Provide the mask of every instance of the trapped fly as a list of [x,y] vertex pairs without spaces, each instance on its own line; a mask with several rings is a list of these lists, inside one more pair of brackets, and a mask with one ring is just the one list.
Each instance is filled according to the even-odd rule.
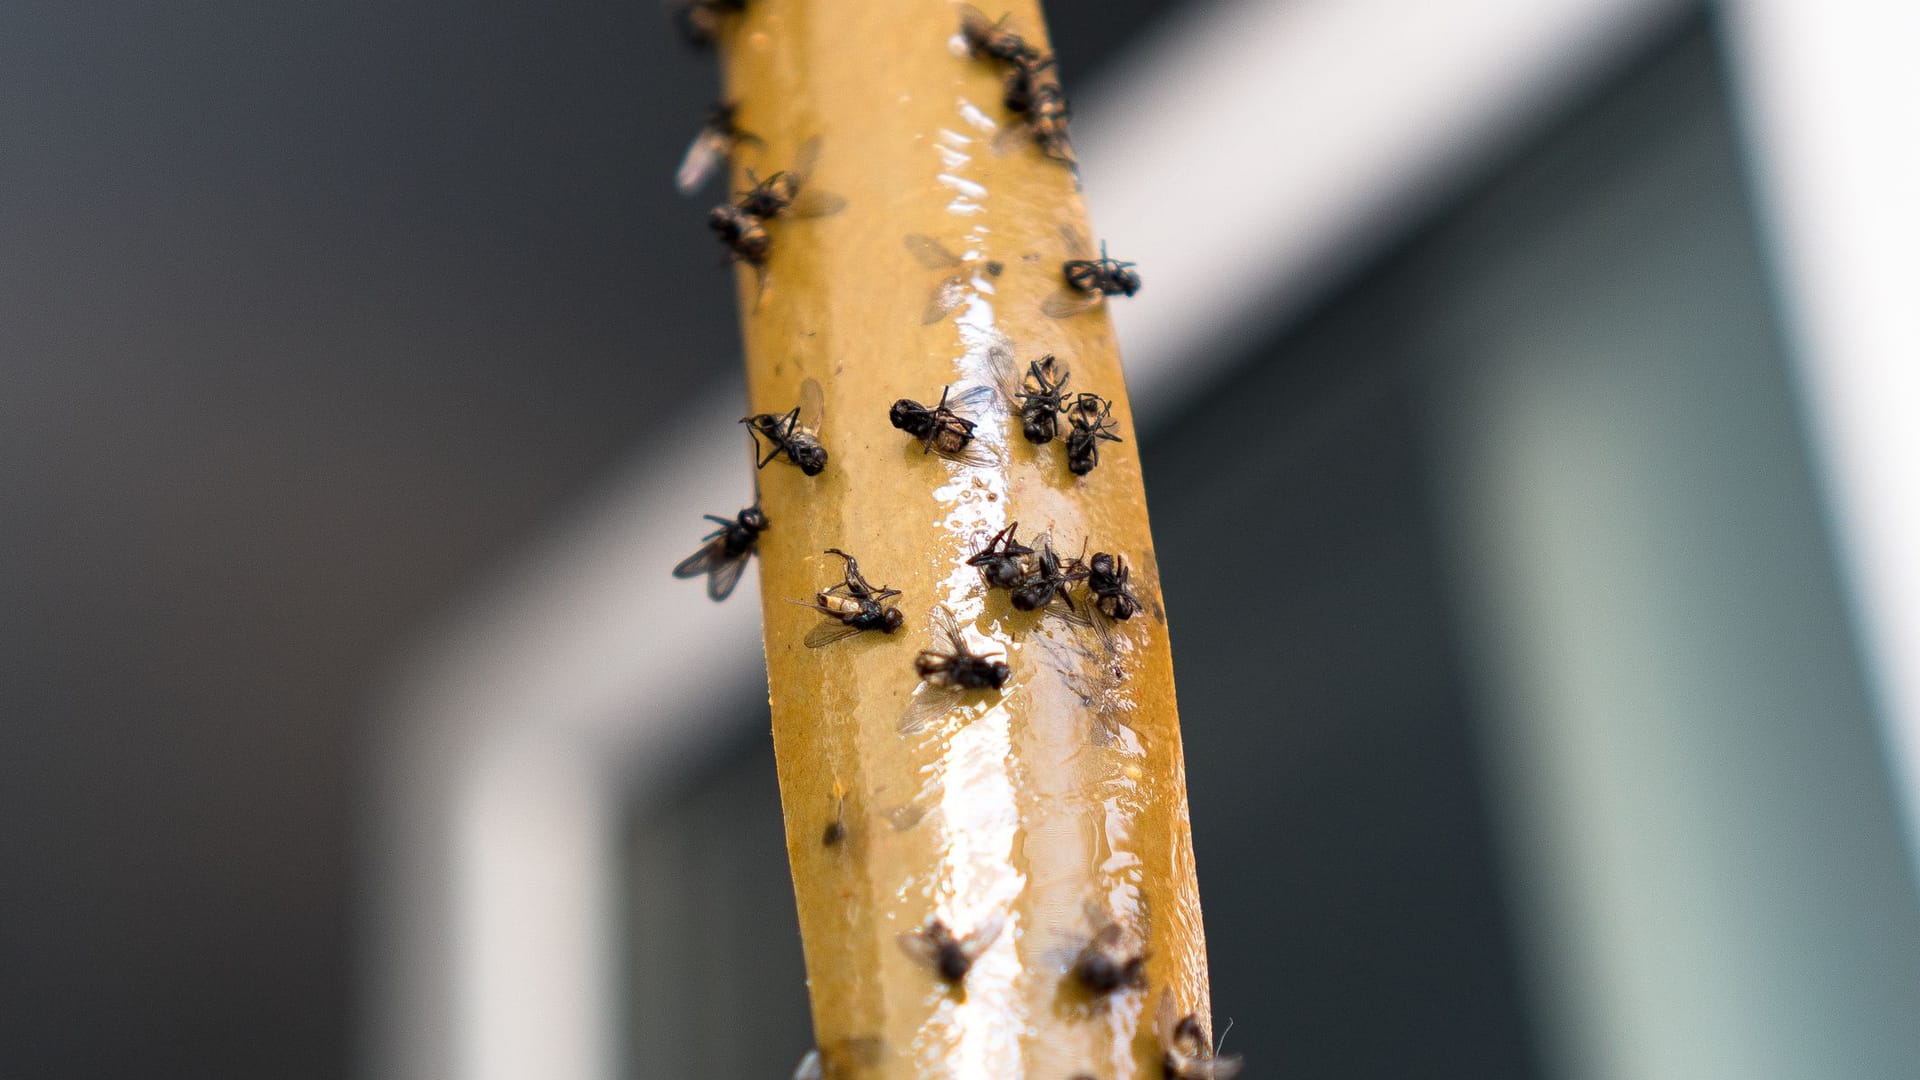
[[692,47],[703,49],[710,48],[718,39],[729,17],[745,11],[748,0],[676,0],[671,6],[673,18],[684,38]]
[[1123,988],[1144,989],[1147,984],[1145,947],[1131,934],[1097,905],[1089,902],[1086,910],[1094,929],[1092,937],[1076,956],[1070,968],[1070,974],[1089,994],[1108,995]]
[[1018,542],[1016,536],[1018,521],[1011,523],[990,538],[985,546],[967,559],[967,564],[978,568],[989,587],[1010,590],[1017,588],[1022,580],[1032,571],[1034,550]]
[[1105,552],[1095,552],[1088,564],[1087,586],[1093,598],[1093,606],[1107,618],[1118,621],[1128,620],[1140,610],[1140,602],[1129,586],[1130,570],[1123,557]]
[[1029,571],[1012,591],[1011,602],[1016,609],[1024,611],[1045,610],[1068,621],[1083,625],[1088,622],[1088,616],[1081,612],[1071,594],[1072,585],[1088,577],[1089,570],[1080,558],[1061,559],[1054,548],[1049,534],[1043,533],[1036,542],[1037,551],[1031,562]]
[[1068,369],[1051,354],[1030,362],[1024,375],[1018,372],[1011,351],[996,346],[990,356],[997,382],[1010,412],[1020,416],[1022,433],[1029,442],[1039,445],[1051,442],[1058,433],[1058,417],[1064,408],[1065,388],[1070,376]]
[[913,734],[923,729],[931,720],[950,711],[962,702],[968,691],[1002,689],[1010,674],[1008,663],[973,650],[950,610],[942,604],[932,610],[934,644],[917,655],[913,663],[924,684],[912,698],[900,724],[901,734]]
[[889,414],[891,425],[921,441],[924,452],[930,452],[959,463],[978,466],[993,464],[996,457],[973,442],[977,422],[960,413],[975,413],[992,398],[994,387],[979,384],[952,396],[950,387],[944,388],[940,402],[931,408],[911,399],[902,398],[892,404]]
[[1120,437],[1113,433],[1117,426],[1110,417],[1111,403],[1095,394],[1083,392],[1076,397],[1066,410],[1071,426],[1066,438],[1068,468],[1075,476],[1085,476],[1099,464],[1099,443],[1103,441],[1121,441]]
[[1068,318],[1092,309],[1110,296],[1133,296],[1141,286],[1141,276],[1132,268],[1137,264],[1109,258],[1103,241],[1098,259],[1093,258],[1085,238],[1072,225],[1062,225],[1061,233],[1068,252],[1073,257],[1061,263],[1065,284],[1042,303],[1043,313],[1052,318]]
[[807,476],[818,475],[828,464],[828,453],[818,435],[824,416],[823,392],[817,380],[808,377],[801,385],[799,404],[784,414],[758,414],[740,419],[754,437],[757,452],[763,437],[769,445],[756,466],[762,468],[781,454]]
[[756,552],[759,534],[768,528],[769,522],[757,504],[742,510],[734,519],[705,514],[706,520],[718,523],[721,527],[706,536],[704,546],[673,568],[673,576],[684,579],[707,575],[707,592],[714,601],[723,601],[735,588],[749,559]]
[[886,605],[885,601],[900,595],[900,591],[883,587],[875,588],[863,576],[854,557],[839,549],[831,548],[824,552],[844,559],[843,581],[817,593],[814,602],[792,600],[788,602],[818,611],[829,618],[807,634],[804,643],[808,648],[820,648],[862,631],[895,632],[904,622],[899,608]]
[[979,9],[969,4],[962,4],[960,33],[969,51],[975,58],[1011,63],[1039,55],[1038,51],[1029,45],[1017,34],[1007,28],[1008,14],[997,20],[991,20]]
[[754,186],[740,196],[736,205],[742,211],[764,221],[782,217],[809,218],[828,216],[839,213],[848,204],[841,196],[812,188],[809,183],[817,165],[821,146],[820,137],[814,136],[800,145],[791,167],[761,180],[749,170],[748,177]]
[[957,935],[939,918],[931,917],[921,929],[898,936],[899,944],[909,956],[932,969],[944,981],[952,985],[960,985],[976,961],[992,944],[1002,931],[1005,921],[1005,915],[995,912],[966,935]]
[[676,187],[682,195],[691,195],[704,185],[717,168],[725,162],[738,146],[745,144],[764,145],[758,137],[738,127],[735,121],[737,105],[723,102],[713,106],[702,126],[689,145],[676,174]]
[[1221,1055],[1211,1041],[1196,1013],[1179,1016],[1170,991],[1162,990],[1156,1014],[1155,1029],[1162,1046],[1162,1064],[1165,1075],[1171,1080],[1229,1080],[1241,1072],[1243,1061],[1238,1055]]

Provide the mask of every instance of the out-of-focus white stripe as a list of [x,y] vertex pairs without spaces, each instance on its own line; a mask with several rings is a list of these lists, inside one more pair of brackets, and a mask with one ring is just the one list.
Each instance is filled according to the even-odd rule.
[[1724,4],[1747,127],[1758,154],[1758,180],[1810,412],[1852,600],[1896,766],[1915,868],[1920,872],[1920,61],[1920,4],[1884,2],[1830,3],[1813,0],[1748,0]]

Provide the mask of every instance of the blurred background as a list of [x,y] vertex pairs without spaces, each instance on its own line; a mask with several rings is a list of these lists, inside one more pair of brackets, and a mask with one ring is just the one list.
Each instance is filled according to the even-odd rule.
[[[1098,227],[1148,281],[1122,320],[1177,659],[1217,1016],[1255,1075],[1306,1078],[1912,1078],[1920,1054],[1920,917],[1914,857],[1920,710],[1920,501],[1913,492],[1913,208],[1911,11],[1662,0],[1463,0],[1453,6],[1253,0],[1056,0],[1048,6]],[[670,172],[718,84],[650,3],[61,4],[14,0],[0,20],[0,1077],[784,1077],[810,1040],[751,604],[715,608],[664,571],[747,492],[736,456],[683,434],[740,411],[730,277]],[[1227,536],[1254,560],[1227,588]]]

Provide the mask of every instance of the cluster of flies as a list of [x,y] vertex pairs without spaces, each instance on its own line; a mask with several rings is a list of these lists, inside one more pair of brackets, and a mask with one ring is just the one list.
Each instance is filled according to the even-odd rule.
[[[996,395],[1032,445],[1064,441],[1069,472],[1084,477],[1098,465],[1100,443],[1118,441],[1109,400],[1090,392],[1068,392],[1069,370],[1050,354],[1019,371],[1009,352],[994,351],[995,384],[944,390],[933,406],[903,397],[890,406],[888,421],[930,453],[966,465],[994,465],[996,457],[976,441],[977,417]],[[1097,630],[1103,641],[1141,609],[1123,557],[1106,552],[1064,557],[1045,533],[1022,544],[1016,521],[992,536],[966,559],[990,589],[1004,590],[1016,610],[1042,613]],[[1000,69],[1003,106],[1047,158],[1076,168],[1068,128],[1070,112],[1053,59],[1006,25],[963,3],[959,32],[969,54]],[[749,189],[710,210],[707,220],[733,259],[754,267],[763,294],[774,221],[832,216],[847,207],[846,200],[809,184],[821,151],[818,137],[803,142],[790,167],[761,178],[748,169]],[[1006,661],[973,648],[950,610],[941,604],[932,610],[933,644],[913,658],[923,684],[900,723],[902,733],[916,732],[975,692],[1001,690],[1012,674]],[[824,616],[803,641],[817,649],[861,633],[893,634],[904,626],[898,590],[870,583],[853,555],[834,547],[824,552],[842,560],[841,580],[796,603]],[[823,472],[830,458],[821,438],[824,398],[817,380],[806,379],[793,409],[742,418],[755,443],[758,468],[782,459],[809,477]],[[1063,225],[1062,286],[1041,304],[1048,318],[1070,318],[1114,296],[1132,296],[1142,284],[1133,264],[1109,258],[1103,243],[1097,258],[1078,230]],[[1069,964],[1066,979],[1096,997],[1146,988],[1145,944],[1123,927],[1090,907],[1095,931]],[[698,550],[674,568],[676,578],[705,577],[710,598],[722,601],[733,591],[769,522],[757,503],[731,518],[707,515],[715,525]],[[1239,1058],[1218,1054],[1197,1014],[1179,1015],[1170,993],[1161,993],[1156,1022],[1164,1072],[1171,1080],[1225,1080],[1240,1071]],[[1004,928],[1005,916],[995,914],[962,935],[937,917],[899,939],[904,951],[956,989]],[[763,146],[762,140],[738,125],[734,106],[722,103],[712,110],[684,156],[675,181],[682,193],[694,194],[743,146]],[[674,16],[688,42],[711,47],[749,0],[677,0]],[[914,233],[905,239],[909,251],[929,269],[956,270],[964,261],[934,239]],[[943,277],[923,312],[924,324],[943,320],[964,297],[964,276]],[[822,845],[833,847],[845,840],[845,789],[836,782],[831,819],[822,833]],[[824,1059],[817,1049],[803,1059],[794,1080],[825,1076]]]

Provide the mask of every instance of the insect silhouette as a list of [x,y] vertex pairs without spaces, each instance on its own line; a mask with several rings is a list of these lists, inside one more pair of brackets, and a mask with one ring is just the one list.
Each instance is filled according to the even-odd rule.
[[924,682],[919,692],[912,698],[900,724],[901,734],[913,734],[923,730],[930,721],[958,706],[968,691],[1002,688],[1010,674],[1010,668],[1004,661],[973,651],[950,610],[941,604],[932,610],[934,646],[916,655],[914,666]]
[[1011,352],[996,346],[990,357],[996,380],[1010,412],[1020,417],[1022,433],[1029,442],[1040,445],[1053,441],[1059,431],[1058,416],[1064,410],[1065,388],[1070,376],[1068,369],[1051,354],[1030,362],[1024,374],[1019,372]]
[[708,212],[708,226],[716,234],[735,260],[749,264],[760,274],[764,286],[764,267],[771,248],[771,237],[763,219],[729,203],[715,206]]
[[962,4],[960,32],[970,54],[977,59],[1013,63],[1039,56],[1038,50],[1029,45],[1017,34],[1007,28],[1008,16],[1004,15],[998,20],[991,20],[979,9],[969,4]]
[[922,312],[922,325],[929,325],[942,321],[965,301],[968,276],[964,268],[968,262],[936,240],[923,234],[913,233],[903,238],[906,248],[922,266],[935,271],[945,270],[952,271],[937,282]]
[[847,830],[845,819],[846,789],[836,775],[830,795],[832,806],[832,814],[822,833],[822,844],[826,847],[835,847],[846,838]]
[[690,143],[676,174],[676,187],[682,195],[693,195],[730,156],[738,146],[746,144],[765,145],[758,137],[739,128],[735,121],[736,105],[722,102],[712,107],[705,121]]
[[992,944],[1004,927],[1004,915],[996,913],[979,924],[967,935],[956,935],[939,917],[930,918],[922,928],[899,936],[900,945],[909,956],[932,969],[944,981],[951,985],[960,985],[976,961]]
[[760,469],[780,455],[808,476],[818,475],[828,464],[828,453],[818,435],[824,416],[823,392],[817,380],[808,377],[801,385],[799,405],[784,414],[758,414],[743,418],[740,422],[748,427],[758,452],[762,437],[766,440],[767,448],[756,464]]
[[1091,939],[1077,954],[1069,970],[1072,977],[1088,992],[1097,995],[1107,995],[1123,988],[1144,989],[1147,984],[1145,947],[1094,903],[1088,903],[1087,912],[1095,931]]
[[1038,99],[1048,95],[1043,87],[1052,86],[1057,89],[1057,78],[1054,74],[1055,60],[1050,56],[1035,56],[1014,61],[1008,64],[1003,76],[1003,105],[1011,114],[1024,115],[1033,112]]
[[745,11],[748,0],[678,0],[672,6],[673,17],[684,39],[693,47],[703,49],[710,48],[718,39],[729,17]]
[[1068,469],[1076,476],[1085,476],[1099,464],[1099,443],[1103,441],[1123,441],[1114,432],[1117,426],[1110,417],[1111,403],[1095,394],[1083,392],[1076,397],[1066,410],[1071,426],[1066,436]]
[[876,630],[885,633],[893,633],[903,625],[903,616],[897,607],[889,606],[884,602],[900,595],[899,590],[873,587],[863,576],[854,557],[838,549],[830,548],[825,552],[844,559],[843,581],[817,593],[814,602],[792,600],[788,602],[815,610],[829,618],[805,635],[804,644],[809,648],[820,648],[862,631]]
[[1162,1046],[1162,1069],[1169,1080],[1230,1080],[1241,1072],[1244,1063],[1239,1055],[1219,1055],[1196,1013],[1178,1016],[1170,991],[1162,990],[1156,1014],[1155,1029]]
[[1088,588],[1093,597],[1093,607],[1107,618],[1118,621],[1128,620],[1140,610],[1140,602],[1129,586],[1130,570],[1126,565],[1123,557],[1103,552],[1096,552],[1089,562]]
[[761,180],[749,170],[748,177],[754,186],[740,196],[736,205],[741,211],[763,220],[778,218],[814,218],[837,214],[846,207],[846,200],[841,196],[812,188],[809,183],[817,165],[821,146],[819,136],[814,136],[801,144],[790,167]]
[[991,399],[995,391],[990,385],[978,385],[953,395],[950,387],[944,388],[939,404],[930,408],[912,399],[900,398],[890,407],[889,418],[893,426],[919,440],[925,451],[959,463],[973,465],[990,465],[998,458],[973,442],[977,422],[962,415],[961,411],[976,412]]
[[1141,286],[1140,275],[1132,268],[1137,264],[1109,258],[1103,241],[1098,259],[1094,259],[1085,239],[1072,225],[1062,225],[1062,238],[1071,257],[1061,265],[1065,284],[1042,303],[1043,313],[1052,318],[1068,318],[1099,306],[1108,296],[1133,296]]
[[1011,602],[1016,609],[1024,611],[1045,610],[1070,622],[1084,625],[1090,620],[1079,608],[1070,592],[1074,584],[1087,578],[1089,570],[1080,558],[1061,559],[1055,550],[1049,535],[1044,533],[1036,541],[1037,549],[1027,572],[1012,591]]
[[757,504],[740,511],[735,519],[706,515],[706,520],[718,523],[720,527],[707,535],[703,547],[673,568],[673,576],[684,579],[707,575],[707,592],[714,601],[723,601],[735,588],[749,559],[756,552],[759,534],[768,528],[769,522]]
[[1033,569],[1034,550],[1018,542],[1016,536],[1018,521],[1011,523],[993,536],[982,549],[969,557],[966,563],[979,569],[989,587],[1010,590],[1017,588]]

